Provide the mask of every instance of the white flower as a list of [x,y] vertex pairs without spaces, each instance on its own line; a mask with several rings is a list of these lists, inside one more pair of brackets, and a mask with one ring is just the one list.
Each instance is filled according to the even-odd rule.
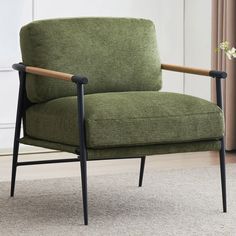
[[229,42],[227,41],[225,41],[219,44],[219,48],[217,49],[220,49],[224,51],[229,60],[233,59],[231,58],[236,58],[236,50],[233,46],[230,50],[229,47]]
[[226,51],[227,58],[228,57],[231,61],[232,57],[235,58],[236,56],[236,49],[234,47],[231,49]]
[[219,45],[219,48],[225,51],[229,50],[229,42],[227,41],[223,41],[225,42],[221,42]]
[[226,55],[230,61],[232,59],[232,55],[228,52],[226,52]]

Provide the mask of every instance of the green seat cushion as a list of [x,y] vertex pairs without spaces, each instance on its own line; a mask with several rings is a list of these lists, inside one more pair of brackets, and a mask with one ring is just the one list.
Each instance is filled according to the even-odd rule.
[[[223,118],[223,114],[219,107],[212,103],[205,100],[187,95],[164,92],[154,92],[141,91],[137,92],[125,92],[105,93],[91,94],[85,95],[85,113],[86,137],[87,147],[93,149],[97,149],[117,147],[140,146],[159,144],[178,143],[211,140],[219,140],[223,135],[224,131]],[[34,105],[27,110],[26,115],[26,134],[30,137],[37,139],[69,145],[74,146],[78,146],[79,142],[77,120],[77,99],[74,95],[70,97],[60,98],[43,103]]]
[[[21,29],[20,38],[23,63],[27,65],[39,67],[74,74],[80,74],[89,78],[89,83],[85,89],[85,94],[108,92],[139,91],[155,91],[161,89],[161,66],[158,53],[156,41],[156,34],[154,25],[151,21],[143,19],[121,18],[68,18],[66,19],[54,19],[35,21],[25,26]],[[30,101],[36,103],[42,102],[57,98],[76,95],[76,90],[74,84],[60,80],[27,74],[26,83],[26,87],[27,95]]]

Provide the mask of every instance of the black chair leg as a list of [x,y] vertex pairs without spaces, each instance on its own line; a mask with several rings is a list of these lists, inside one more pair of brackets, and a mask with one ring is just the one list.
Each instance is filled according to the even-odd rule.
[[12,197],[14,196],[15,184],[16,174],[18,157],[19,145],[20,134],[21,126],[21,122],[23,110],[24,89],[25,81],[25,72],[19,72],[20,85],[19,89],[18,102],[16,118],[15,132],[14,139],[13,153],[12,168],[11,188],[10,192],[10,196]]
[[85,159],[85,161],[81,159],[80,162],[81,170],[81,174],[82,190],[83,205],[84,219],[84,224],[87,225],[88,225],[88,207],[87,190],[87,164]]
[[16,136],[15,134],[14,148],[13,151],[12,169],[11,185],[11,187],[10,196],[13,197],[14,195],[15,185],[16,175],[17,165],[18,155],[19,145],[19,141],[17,137]]
[[143,178],[145,163],[146,157],[144,156],[145,157],[141,157],[140,171],[139,178],[139,187],[141,187],[142,186]]
[[84,89],[83,84],[80,84],[76,82],[77,86],[77,93],[78,113],[78,120],[79,130],[80,144],[79,148],[80,154],[79,160],[80,159],[81,174],[82,190],[83,205],[84,219],[84,224],[88,226],[88,208],[87,189],[87,151],[85,141],[86,140],[85,135],[85,128],[84,101]]
[[220,163],[221,179],[222,194],[223,208],[223,212],[227,212],[227,207],[226,190],[226,178],[225,161],[225,148],[224,139],[222,139],[221,142],[221,149],[219,155],[220,153]]

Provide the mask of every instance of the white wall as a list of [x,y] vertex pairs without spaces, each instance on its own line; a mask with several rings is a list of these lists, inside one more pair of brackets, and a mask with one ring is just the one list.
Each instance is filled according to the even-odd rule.
[[11,69],[11,65],[16,62],[20,62],[20,51],[18,41],[19,41],[18,34],[21,26],[32,20],[32,0],[23,0],[19,1],[13,0],[1,0],[0,5],[0,154],[4,148],[8,148],[12,146],[12,142],[13,138],[16,108],[18,92],[18,82],[17,73]]
[[[123,0],[116,1],[104,0],[33,0],[2,0],[0,4],[0,112],[0,154],[3,149],[10,148],[12,144],[14,127],[18,85],[17,73],[11,70],[11,64],[21,61],[19,52],[18,33],[21,25],[33,20],[60,17],[90,16],[140,17],[152,19],[155,22],[157,31],[157,36],[162,62],[173,64],[201,66],[209,68],[210,64],[210,7],[211,0]],[[210,86],[206,79],[196,79],[201,82],[196,85],[195,78],[175,73],[163,72],[163,90],[191,94],[210,99]],[[199,12],[201,12],[201,17],[199,20]],[[197,91],[196,88],[202,88]]]
[[[185,49],[184,57],[185,65],[188,66],[198,67],[207,69],[211,68],[211,0],[185,0],[185,44],[184,51]],[[210,100],[211,96],[210,90],[211,92],[210,80],[212,80],[207,77],[197,76],[185,74],[184,83],[184,93]]]

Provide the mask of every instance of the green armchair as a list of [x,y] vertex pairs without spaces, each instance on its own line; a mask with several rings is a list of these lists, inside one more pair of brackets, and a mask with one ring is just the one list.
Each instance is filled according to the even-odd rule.
[[[139,187],[142,183],[146,156],[150,155],[214,150],[220,153],[221,178],[223,202],[223,211],[226,212],[225,160],[224,139],[224,121],[221,96],[221,79],[226,78],[226,72],[197,69],[171,65],[161,64],[157,48],[154,24],[150,20],[125,18],[70,18],[35,21],[23,27],[20,33],[20,39],[23,63],[14,64],[13,68],[19,71],[20,84],[14,144],[12,169],[11,196],[14,196],[16,170],[18,166],[27,165],[80,161],[84,218],[84,223],[88,225],[87,190],[87,161],[124,158],[141,158]],[[217,97],[217,105],[205,100],[187,95],[167,92],[160,92],[162,82],[161,77],[161,70],[169,70],[208,76],[216,79]],[[18,153],[19,143],[37,146],[74,153],[77,158],[53,160],[18,161]],[[23,121],[23,137],[20,137],[20,128]]]

